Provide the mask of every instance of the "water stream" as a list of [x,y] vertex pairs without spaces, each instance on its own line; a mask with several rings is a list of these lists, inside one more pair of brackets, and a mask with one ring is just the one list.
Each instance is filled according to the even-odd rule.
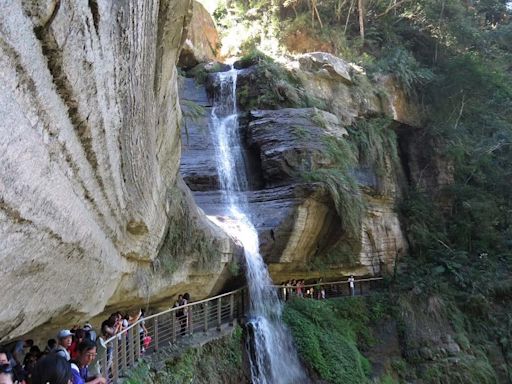
[[217,167],[226,211],[225,215],[230,217],[229,225],[219,221],[218,223],[243,244],[245,255],[247,280],[249,288],[250,304],[248,317],[249,353],[252,380],[253,384],[299,384],[308,382],[306,376],[297,356],[291,336],[281,320],[282,305],[272,284],[267,268],[259,252],[258,234],[250,219],[250,211],[244,191],[248,189],[248,180],[244,164],[243,154],[239,131],[236,92],[237,70],[233,68],[229,71],[216,74],[219,86],[214,98],[210,122],[210,130],[216,150]]

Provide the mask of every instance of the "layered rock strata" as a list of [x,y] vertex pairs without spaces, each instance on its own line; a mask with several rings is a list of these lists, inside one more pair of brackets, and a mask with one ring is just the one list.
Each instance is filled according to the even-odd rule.
[[[405,252],[407,247],[394,206],[398,195],[396,174],[392,171],[385,180],[372,169],[354,169],[355,174],[365,195],[366,209],[362,222],[359,250],[354,262],[323,266],[320,271],[316,260],[342,239],[345,232],[333,200],[323,183],[308,181],[307,175],[311,170],[336,167],[328,150],[328,139],[346,140],[348,133],[344,125],[359,115],[364,115],[368,110],[359,111],[359,106],[351,102],[352,113],[349,118],[345,113],[334,114],[314,108],[286,108],[274,110],[252,110],[247,117],[241,113],[240,133],[246,146],[245,166],[250,176],[250,187],[245,193],[252,211],[252,219],[260,235],[260,249],[266,260],[273,278],[277,281],[296,278],[320,276],[334,278],[347,273],[366,275],[380,274],[382,270],[392,268],[397,257]],[[181,169],[185,180],[193,191],[196,201],[209,215],[224,216],[215,165],[215,153],[208,124],[208,117],[211,111],[208,97],[204,87],[195,83],[193,79],[183,79],[181,92],[183,109],[190,108],[191,103],[202,113],[195,118],[186,112],[187,132],[183,137],[183,155]],[[350,100],[357,91],[348,91],[353,87],[348,65],[336,62],[329,66],[321,60],[334,59],[331,55],[317,54],[311,64],[303,64],[310,71],[311,82],[316,81],[313,72],[317,71],[321,77],[344,87]],[[249,68],[241,70],[240,87],[248,87],[257,72]],[[207,87],[211,95],[215,95],[215,82],[208,78]],[[251,92],[265,86],[259,83],[250,88]]]
[[[191,12],[190,0],[166,1],[46,1],[30,2],[19,0],[4,3],[0,17],[0,217],[0,258],[2,289],[0,301],[0,341],[20,335],[43,324],[48,330],[86,320],[104,309],[163,299],[180,290],[191,289],[196,297],[210,294],[231,251],[230,239],[202,219],[202,214],[187,196],[186,186],[176,187],[180,150],[179,122],[181,114],[177,100],[177,74],[175,66]],[[162,268],[159,259],[173,258],[180,249],[162,246],[172,241],[180,226],[171,220],[177,215],[194,229],[213,250],[216,263],[208,269],[197,266],[205,252],[189,249],[191,256],[172,268]]]

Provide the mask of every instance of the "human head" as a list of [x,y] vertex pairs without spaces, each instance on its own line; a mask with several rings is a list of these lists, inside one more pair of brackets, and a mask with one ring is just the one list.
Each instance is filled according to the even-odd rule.
[[30,348],[34,345],[34,341],[31,339],[27,339],[26,341],[25,339],[24,346],[26,348]]
[[35,345],[33,345],[30,349],[29,353],[34,355],[37,356],[41,353],[41,351],[39,347]]
[[77,357],[78,362],[81,367],[88,366],[96,357],[96,347],[95,343],[87,339],[79,343],[77,348],[78,354],[78,359]]
[[71,383],[72,372],[71,371],[71,367],[68,361],[64,358],[56,354],[49,354],[39,359],[32,371],[32,384],[45,384],[49,383],[54,384],[67,384]]
[[91,324],[89,323],[85,323],[83,327],[83,330],[86,332],[91,331],[93,328]]
[[9,364],[10,360],[10,357],[9,352],[3,349],[0,349],[0,365],[2,365]]
[[47,342],[48,347],[50,350],[54,348],[55,348],[56,344],[57,346],[57,341],[54,339],[49,339]]
[[71,346],[73,334],[68,330],[64,329],[58,332],[57,336],[58,344],[64,347],[64,348],[68,348]]
[[75,337],[78,341],[78,342],[82,341],[85,337],[85,331],[82,329],[77,329],[75,332]]
[[187,299],[187,302],[190,301],[190,295],[188,292],[184,294],[183,297],[186,301]]

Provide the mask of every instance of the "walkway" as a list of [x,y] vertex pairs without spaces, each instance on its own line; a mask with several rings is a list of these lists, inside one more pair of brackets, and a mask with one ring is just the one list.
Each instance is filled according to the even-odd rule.
[[[171,357],[187,346],[203,344],[228,333],[236,321],[246,313],[248,300],[247,290],[245,287],[227,293],[167,310],[144,318],[145,325],[152,340],[147,350],[143,350],[143,341],[138,331],[140,321],[136,322],[121,333],[107,340],[107,348],[109,352],[100,359],[101,371],[104,377],[109,377],[109,383],[117,384],[137,362],[143,356],[154,362]],[[350,296],[352,293],[346,280],[333,282],[324,282],[304,286],[304,292],[312,287],[315,291],[314,299],[322,287],[325,291],[326,298]],[[381,284],[383,278],[355,279],[353,295],[367,295]],[[281,299],[295,296],[297,292],[294,286],[276,286]],[[184,316],[178,316],[182,311]]]

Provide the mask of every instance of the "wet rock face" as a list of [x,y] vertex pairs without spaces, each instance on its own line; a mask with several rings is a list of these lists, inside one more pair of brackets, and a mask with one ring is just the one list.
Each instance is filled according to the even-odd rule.
[[[327,150],[328,139],[346,140],[348,133],[336,115],[314,108],[283,108],[274,110],[251,110],[246,117],[241,113],[240,122],[241,135],[246,146],[246,167],[251,178],[251,187],[245,193],[250,206],[252,219],[260,237],[260,250],[269,266],[272,277],[277,281],[306,276],[313,276],[315,260],[343,238],[345,233],[330,193],[322,183],[307,182],[307,175],[311,170],[336,167]],[[320,274],[325,277],[339,277],[341,273],[377,274],[393,265],[398,251],[401,255],[407,247],[394,207],[397,188],[395,179],[381,180],[372,169],[361,168],[353,170],[363,190],[367,192],[367,209],[362,221],[360,243],[356,248],[360,249],[355,264],[335,265]],[[188,140],[183,139],[183,155],[181,170],[185,180],[193,191],[196,202],[208,215],[225,216],[215,168],[215,151],[206,120],[211,111],[205,90],[186,78],[181,89],[183,111],[191,100],[205,108],[201,117],[192,121],[188,118]],[[245,87],[254,67],[240,71],[242,78],[237,84]],[[210,77],[206,86],[210,94],[215,94],[215,81]],[[390,194],[382,196],[382,184],[394,186],[386,189]]]
[[[167,1],[42,1],[34,2],[18,0],[4,3],[0,17],[0,117],[0,237],[1,241],[0,260],[2,291],[0,298],[0,339],[12,338],[46,322],[49,329],[85,320],[101,311],[107,305],[113,308],[122,301],[125,306],[150,294],[162,297],[170,294],[170,280],[183,281],[193,268],[189,264],[180,266],[180,276],[167,276],[151,267],[168,232],[169,216],[173,211],[170,192],[175,186],[180,154],[179,125],[180,111],[177,103],[176,72],[175,65],[190,12],[189,0]],[[204,284],[203,294],[208,294],[215,281],[209,278],[213,282]]]

